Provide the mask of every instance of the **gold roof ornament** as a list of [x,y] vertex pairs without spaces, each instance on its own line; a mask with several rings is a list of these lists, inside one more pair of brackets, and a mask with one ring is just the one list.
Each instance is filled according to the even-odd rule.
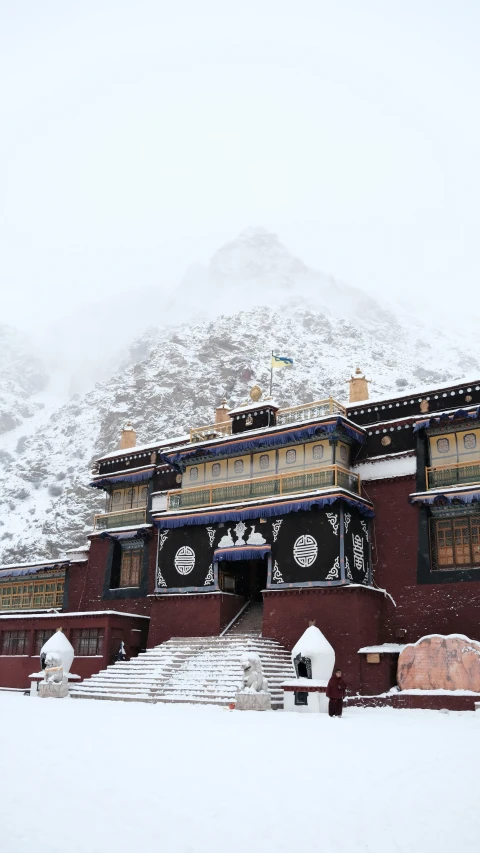
[[251,400],[255,403],[259,401],[261,397],[263,392],[259,385],[255,385],[251,388],[250,392],[250,396]]

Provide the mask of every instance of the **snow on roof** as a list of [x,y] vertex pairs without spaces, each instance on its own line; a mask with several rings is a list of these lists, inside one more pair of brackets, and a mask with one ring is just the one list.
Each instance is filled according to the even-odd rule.
[[154,463],[148,462],[147,464],[135,467],[136,468],[128,468],[117,470],[110,472],[107,471],[102,473],[95,472],[92,476],[92,483],[99,481],[111,479],[120,479],[125,473],[132,474],[150,469],[153,471],[155,467]]
[[290,430],[296,430],[307,427],[313,423],[327,422],[336,418],[340,418],[350,426],[357,432],[367,434],[368,429],[368,425],[360,425],[350,419],[345,415],[341,413],[330,413],[330,414],[314,417],[304,420],[287,424],[279,424],[273,425],[238,433],[219,436],[213,439],[208,439],[201,441],[191,442],[174,448],[177,452],[194,449],[217,444],[239,441],[245,441],[253,437],[261,435],[267,432],[273,434],[278,431],[282,432]]
[[[108,616],[113,615],[117,616],[138,618],[151,620],[149,616],[118,611],[108,610],[103,611],[97,610],[92,611],[78,612],[66,612],[60,611],[52,613],[40,613],[34,614],[30,612],[32,616],[35,615],[35,618],[55,618],[95,616]],[[30,611],[21,610],[14,614],[0,614],[0,619],[8,619],[19,618]]]
[[174,516],[178,516],[196,514],[211,514],[217,511],[225,509],[235,509],[240,511],[244,507],[254,506],[258,504],[265,504],[273,502],[292,502],[320,494],[322,497],[331,493],[336,493],[341,492],[353,496],[356,500],[369,506],[374,505],[365,497],[340,486],[329,486],[329,487],[310,490],[305,492],[297,492],[288,494],[265,497],[259,497],[249,500],[241,499],[233,503],[215,504],[204,506],[170,510],[166,512],[162,510],[152,510],[152,514],[156,517],[158,513],[163,518],[169,518]]
[[293,658],[299,654],[303,656],[310,657],[320,654],[323,655],[330,655],[334,654],[333,648],[319,628],[314,625],[310,625],[302,635],[293,648],[292,653]]
[[89,536],[89,540],[94,536],[104,534],[116,533],[124,531],[139,530],[153,527],[153,525],[148,523],[143,523],[141,524],[133,524],[128,526],[120,527],[111,527],[100,530],[94,530]]
[[281,407],[275,401],[271,400],[265,400],[256,402],[253,401],[247,402],[230,410],[228,415],[231,415],[252,410],[270,408],[274,408],[278,410]]
[[439,391],[456,388],[460,386],[469,386],[464,389],[471,392],[473,386],[477,386],[474,390],[480,390],[480,380],[478,377],[473,380],[466,379],[452,380],[450,383],[439,386],[422,386],[419,388],[401,391],[397,394],[389,394],[347,404],[347,409],[349,410],[363,406],[369,406],[388,401],[395,401],[418,396],[422,398],[427,394],[431,395]]
[[131,456],[141,452],[152,451],[156,449],[165,448],[185,441],[189,441],[190,435],[186,434],[178,437],[160,439],[141,446],[136,446],[129,448],[125,448],[107,453],[97,458],[98,463],[99,462],[113,458],[124,456]]
[[415,647],[425,640],[430,639],[439,638],[443,640],[448,639],[459,639],[466,642],[471,643],[480,644],[480,640],[476,640],[469,637],[463,634],[458,633],[454,633],[446,635],[435,633],[425,635],[418,640],[414,643],[405,644],[404,648],[411,647]]
[[358,654],[383,653],[399,653],[405,648],[404,644],[389,643],[385,643],[380,645],[369,646],[363,647],[358,650]]
[[390,458],[376,457],[375,461],[370,460],[366,460],[356,465],[353,469],[361,478],[362,481],[366,481],[381,480],[411,475],[415,474],[417,465],[416,456],[411,453],[407,455],[403,454],[396,458]]
[[469,484],[463,485],[456,485],[445,487],[437,487],[421,492],[415,492],[410,494],[410,499],[435,495],[452,494],[474,492],[478,492],[480,488],[473,483]]
[[0,577],[4,577],[15,572],[28,573],[32,573],[46,569],[66,564],[70,562],[70,557],[64,557],[51,560],[45,560],[36,562],[20,563],[0,566]]

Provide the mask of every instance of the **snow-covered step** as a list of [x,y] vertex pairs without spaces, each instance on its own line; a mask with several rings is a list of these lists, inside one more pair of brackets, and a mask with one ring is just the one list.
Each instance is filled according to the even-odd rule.
[[241,661],[243,655],[254,652],[259,654],[265,676],[269,683],[273,707],[281,707],[283,698],[281,683],[294,675],[289,651],[277,641],[251,634],[238,632],[231,635],[207,637],[173,638],[129,661],[119,662],[108,667],[85,681],[71,688],[72,698],[108,699],[128,701],[230,705],[234,700],[243,675]]

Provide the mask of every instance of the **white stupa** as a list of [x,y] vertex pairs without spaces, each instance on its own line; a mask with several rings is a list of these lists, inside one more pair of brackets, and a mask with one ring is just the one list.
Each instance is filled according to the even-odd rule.
[[40,655],[51,653],[56,653],[61,657],[64,674],[68,677],[74,657],[74,651],[73,647],[60,628],[58,629],[55,634],[46,641],[42,647]]
[[311,624],[305,631],[292,650],[292,660],[295,661],[295,659],[300,653],[301,658],[308,658],[311,662],[311,679],[328,681],[332,674],[335,661],[335,655],[334,650],[326,638],[316,625]]
[[324,635],[312,622],[295,645],[292,651],[292,660],[296,673],[296,678],[283,682],[284,708],[287,711],[326,713],[328,709],[328,700],[326,696],[326,688],[333,671],[335,660],[334,650]]

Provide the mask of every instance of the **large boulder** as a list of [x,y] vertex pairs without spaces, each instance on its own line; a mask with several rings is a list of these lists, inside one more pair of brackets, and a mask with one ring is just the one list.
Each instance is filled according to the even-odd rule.
[[480,693],[480,643],[460,634],[445,635],[436,635],[425,636],[414,644],[405,646],[399,657],[397,673],[397,681],[401,690],[417,689],[428,690],[468,690]]

